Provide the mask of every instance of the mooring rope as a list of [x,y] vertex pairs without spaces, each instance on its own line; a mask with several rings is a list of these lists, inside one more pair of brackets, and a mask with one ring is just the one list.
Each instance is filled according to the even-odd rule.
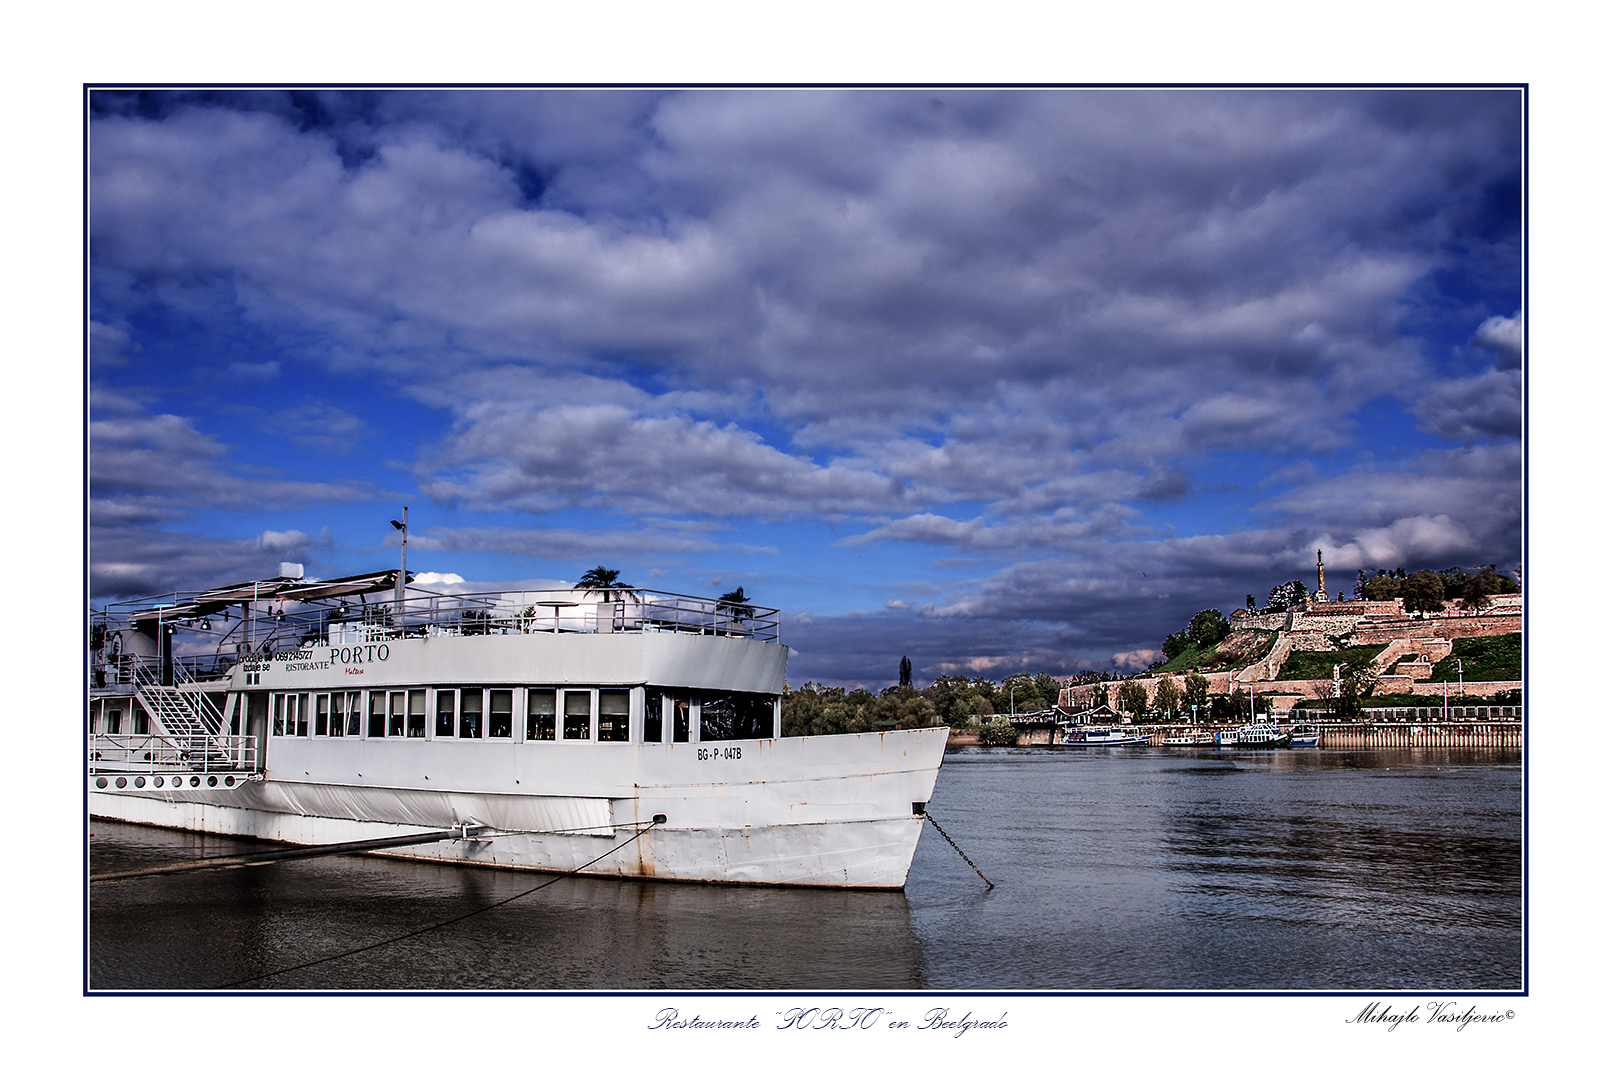
[[986,883],[989,889],[994,889],[994,885],[962,850],[933,817],[926,811],[924,816],[926,821],[931,824],[964,860]]
[[557,872],[555,877],[532,888],[464,914],[384,940],[320,958],[217,986],[211,989],[229,989],[340,959],[424,934],[470,918],[534,893],[568,876],[578,874],[636,840],[666,820],[664,815],[656,815],[652,820],[624,841],[588,863],[570,870]]

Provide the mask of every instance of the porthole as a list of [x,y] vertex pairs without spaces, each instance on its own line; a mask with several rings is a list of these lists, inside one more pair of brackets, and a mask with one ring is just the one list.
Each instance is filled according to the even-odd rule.
[[157,777],[153,779],[153,786],[159,788],[160,788],[164,785],[164,781],[162,777]]
[[145,777],[135,777],[135,784],[136,788],[143,788],[145,785]]
[[207,782],[209,787],[216,787],[219,779],[215,776],[209,776]]
[[193,775],[190,779],[190,786],[195,787],[200,786],[200,778]]
[[123,788],[127,786],[127,779],[123,777],[119,777],[116,781],[116,786],[119,788]]
[[230,787],[234,786],[235,780],[234,776],[226,776],[224,782],[226,787]]
[[96,780],[96,787],[104,789],[109,785],[106,777],[98,777]]

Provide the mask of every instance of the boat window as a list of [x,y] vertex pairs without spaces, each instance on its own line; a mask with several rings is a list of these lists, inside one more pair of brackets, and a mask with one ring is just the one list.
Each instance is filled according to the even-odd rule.
[[120,733],[121,719],[121,710],[117,709],[106,710],[105,714],[106,718],[105,729],[107,733],[116,734]]
[[451,738],[454,734],[454,690],[439,689],[435,692],[437,707],[435,733],[436,738]]
[[551,689],[537,690],[528,690],[528,713],[526,737],[530,741],[554,741],[556,732],[556,691]]
[[386,734],[386,715],[385,706],[387,695],[385,691],[371,693],[369,697],[369,710],[368,738],[383,738]]
[[643,741],[647,743],[658,743],[662,741],[662,709],[663,695],[659,688],[646,688],[645,697],[644,726]]
[[296,734],[299,738],[308,736],[309,716],[309,695],[305,693],[297,695],[296,702],[297,706],[296,719]]
[[773,698],[768,695],[739,692],[702,694],[700,716],[701,741],[772,738],[773,729]]
[[590,740],[591,700],[591,691],[565,691],[564,720],[563,738],[567,740]]
[[362,708],[362,692],[348,692],[347,699],[347,714],[346,735],[354,737],[360,736]]
[[284,716],[285,706],[285,695],[275,694],[273,701],[273,720],[272,733],[276,736],[283,736],[285,732],[285,720]]
[[329,704],[330,694],[317,694],[315,698],[315,716],[314,733],[318,736],[326,736],[329,732]]
[[458,738],[482,738],[482,705],[483,691],[478,688],[466,688],[460,691],[461,705],[460,709]]
[[389,708],[387,733],[388,737],[404,737],[406,708],[405,704],[406,696],[403,691],[389,693]]
[[672,702],[672,736],[674,742],[688,742],[690,738],[691,726],[690,718],[692,697],[687,691],[674,692]]
[[137,735],[144,735],[149,734],[149,718],[143,706],[136,702],[132,705],[133,725],[133,733]]
[[599,695],[599,713],[598,740],[602,742],[626,742],[628,737],[629,703],[629,691],[624,690],[600,690]]
[[423,688],[408,691],[408,721],[407,738],[424,738],[426,731],[426,692]]
[[488,737],[502,739],[512,738],[512,689],[494,689],[489,692],[488,719]]

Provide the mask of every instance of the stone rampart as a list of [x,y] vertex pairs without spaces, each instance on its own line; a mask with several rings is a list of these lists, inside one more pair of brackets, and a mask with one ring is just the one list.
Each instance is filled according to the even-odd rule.
[[1305,612],[1296,614],[1292,624],[1291,632],[1312,634],[1318,636],[1342,636],[1353,632],[1362,620],[1360,614],[1334,613],[1319,615]]
[[1229,621],[1232,630],[1256,630],[1281,631],[1287,629],[1290,612],[1285,611],[1270,612],[1266,611],[1249,612],[1245,610],[1239,610],[1230,616]]
[[1363,624],[1355,630],[1355,641],[1359,644],[1388,644],[1397,638],[1424,639],[1433,637],[1458,638],[1502,635],[1522,632],[1521,614],[1501,614],[1497,615],[1459,616],[1440,617],[1436,614],[1426,619],[1409,619],[1375,625]]

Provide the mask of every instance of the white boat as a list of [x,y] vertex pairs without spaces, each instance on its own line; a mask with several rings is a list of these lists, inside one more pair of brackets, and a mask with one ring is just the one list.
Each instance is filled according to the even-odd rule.
[[1278,747],[1287,745],[1290,737],[1270,723],[1257,723],[1244,726],[1234,730],[1218,732],[1215,737],[1217,745],[1256,748]]
[[1320,740],[1320,732],[1318,727],[1314,725],[1299,725],[1292,728],[1289,733],[1290,745],[1294,747],[1318,747]]
[[87,806],[94,817],[314,846],[458,829],[462,838],[393,849],[389,854],[453,863],[691,881],[894,888],[904,885],[945,748],[947,728],[780,738],[781,700],[787,655],[773,610],[671,594],[643,592],[449,595],[410,587],[404,600],[393,599],[397,570],[327,582],[285,577],[110,607],[93,615]]
[[1150,740],[1150,735],[1131,733],[1109,729],[1075,729],[1067,732],[1062,745],[1071,746],[1118,746],[1147,745]]
[[1194,730],[1171,736],[1163,737],[1160,745],[1179,747],[1204,746],[1214,746],[1216,741],[1214,732],[1202,730]]

